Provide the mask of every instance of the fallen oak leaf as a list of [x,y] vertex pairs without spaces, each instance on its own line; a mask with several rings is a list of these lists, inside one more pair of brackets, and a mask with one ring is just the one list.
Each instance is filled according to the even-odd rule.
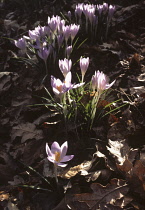
[[123,180],[116,179],[112,179],[108,185],[104,186],[98,183],[92,183],[91,185],[91,189],[94,191],[91,193],[89,193],[75,194],[69,198],[69,195],[66,199],[66,201],[71,208],[74,209],[74,205],[77,203],[78,208],[81,207],[81,203],[86,203],[88,207],[88,209],[96,210],[97,209],[101,206],[107,204],[113,204],[115,205],[116,200],[119,199],[124,198],[124,197],[128,192],[129,188],[125,181]]
[[29,123],[24,124],[20,124],[12,128],[11,135],[11,140],[14,141],[16,137],[21,137],[21,143],[23,143],[30,139],[34,139],[39,140],[43,138],[43,134],[42,130],[37,129],[35,125],[31,123],[27,122]]

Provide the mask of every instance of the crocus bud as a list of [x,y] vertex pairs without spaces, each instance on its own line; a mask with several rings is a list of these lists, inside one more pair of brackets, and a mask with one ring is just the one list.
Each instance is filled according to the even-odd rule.
[[66,44],[70,36],[70,26],[68,24],[67,26],[63,26],[63,28],[62,28],[65,39],[66,42]]
[[48,25],[53,33],[56,33],[56,31],[61,20],[60,16],[52,16],[52,18],[48,17]]
[[114,14],[115,10],[115,6],[110,5],[109,8],[108,15],[108,19],[111,20]]
[[92,88],[94,92],[96,88],[98,92],[99,93],[101,94],[105,89],[109,89],[115,82],[115,79],[110,85],[108,82],[109,79],[108,78],[103,72],[98,71],[94,73],[96,74],[92,76]]
[[26,42],[24,38],[20,38],[20,39],[16,41],[17,40],[14,41],[16,46],[17,47],[22,50],[25,50],[26,48]]
[[82,58],[81,56],[80,61],[80,65],[82,76],[82,82],[83,82],[85,74],[88,68],[89,64],[89,57],[85,58]]
[[97,9],[98,9],[99,16],[101,16],[103,8],[103,5],[97,5]]
[[80,19],[82,14],[84,4],[82,3],[78,3],[80,4],[76,5],[75,12],[75,14],[79,16]]
[[73,41],[75,37],[79,30],[80,26],[79,25],[71,24],[70,27],[70,32],[71,40]]
[[65,78],[67,74],[67,73],[71,71],[70,70],[72,66],[72,61],[65,58],[64,60],[59,60],[59,67],[61,71],[64,76]]
[[106,13],[108,9],[108,4],[107,3],[103,3],[103,12]]
[[47,59],[50,53],[50,50],[45,47],[41,48],[38,52],[38,56],[46,62]]
[[66,51],[67,57],[69,60],[70,55],[72,51],[72,45],[68,46],[67,45]]
[[68,16],[70,22],[71,20],[71,11],[68,11]]

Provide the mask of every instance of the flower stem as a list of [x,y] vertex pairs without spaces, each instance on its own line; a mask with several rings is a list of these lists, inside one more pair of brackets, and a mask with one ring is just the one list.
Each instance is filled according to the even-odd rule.
[[58,165],[54,164],[54,173],[57,186],[58,186],[58,182],[57,173],[57,166]]
[[44,61],[45,63],[46,75],[48,75],[48,71],[47,60]]
[[100,91],[97,92],[97,97],[95,94],[92,100],[92,106],[91,119],[91,123],[90,128],[92,128],[92,127],[96,113],[97,107],[97,105],[99,101],[99,99],[101,95]]

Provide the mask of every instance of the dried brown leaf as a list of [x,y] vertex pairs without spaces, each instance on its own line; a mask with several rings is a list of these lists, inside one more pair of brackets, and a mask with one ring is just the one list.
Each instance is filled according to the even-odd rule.
[[82,164],[76,166],[69,168],[71,169],[66,170],[61,174],[59,174],[62,178],[69,179],[73,177],[77,174],[82,170]]
[[34,139],[38,140],[43,138],[43,134],[42,130],[37,129],[35,125],[31,123],[27,123],[25,124],[21,124],[16,126],[12,128],[11,137],[12,141],[14,141],[16,137],[21,137],[21,142],[23,143],[30,139]]
[[96,183],[91,184],[91,188],[93,191],[94,192],[90,193],[74,194],[71,198],[71,200],[67,199],[67,201],[69,205],[73,210],[74,208],[74,202],[75,204],[77,203],[78,208],[80,208],[82,203],[86,203],[88,207],[88,209],[96,210],[97,209],[101,206],[99,205],[111,204],[115,204],[116,200],[119,199],[124,198],[124,197],[127,193],[129,189],[125,181],[123,180],[116,179],[112,179],[110,183],[105,186],[100,185],[102,184]]
[[[119,141],[113,141],[109,140],[109,145],[110,147],[107,146],[107,148],[111,154],[115,157],[116,161],[120,164],[118,165],[123,165],[125,161],[126,161],[126,167],[128,167],[129,167],[129,163],[131,160],[131,164],[133,162],[138,151],[137,149],[131,149],[128,145],[125,140]],[[128,166],[127,166],[127,162],[126,160],[130,160],[128,162]]]

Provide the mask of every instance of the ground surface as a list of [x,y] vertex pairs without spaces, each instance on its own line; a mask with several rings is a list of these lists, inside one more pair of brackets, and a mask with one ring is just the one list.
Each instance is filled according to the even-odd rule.
[[[74,0],[69,1],[61,0],[41,2],[41,4],[34,4],[30,2],[25,5],[19,2],[7,0],[0,4],[0,74],[0,202],[0,209],[18,209],[22,210],[29,209],[43,210],[54,209],[60,210],[71,209],[102,209],[100,210],[108,209],[112,210],[125,209],[145,209],[145,106],[145,21],[144,17],[145,11],[145,1],[106,1],[109,3],[116,5],[116,11],[114,15],[107,40],[99,43],[92,43],[88,41],[78,49],[77,53],[73,53],[71,59],[75,62],[82,55],[90,58],[90,66],[85,78],[88,82],[95,70],[99,70],[108,75],[111,81],[117,79],[113,87],[112,95],[113,99],[121,99],[120,105],[126,103],[128,104],[122,107],[118,113],[110,115],[95,123],[91,131],[70,126],[66,134],[63,122],[59,122],[59,116],[53,116],[51,112],[44,106],[28,106],[42,103],[41,96],[48,97],[44,89],[44,85],[51,91],[49,80],[46,79],[45,84],[41,86],[41,82],[44,76],[44,68],[43,63],[32,64],[20,59],[15,58],[18,53],[18,49],[14,46],[13,39],[18,39],[39,24],[43,25],[46,24],[48,16],[66,14],[68,10],[73,11],[77,2]],[[45,147],[46,141],[50,146],[53,141],[57,141],[61,144],[67,140],[69,145],[68,154],[75,154],[74,158],[69,164],[67,168],[59,171],[59,185],[57,190],[53,174],[53,165],[47,161]],[[51,74],[59,77],[58,66],[50,65]],[[101,1],[89,1],[95,4],[104,2]],[[72,68],[79,71],[79,65]]]

